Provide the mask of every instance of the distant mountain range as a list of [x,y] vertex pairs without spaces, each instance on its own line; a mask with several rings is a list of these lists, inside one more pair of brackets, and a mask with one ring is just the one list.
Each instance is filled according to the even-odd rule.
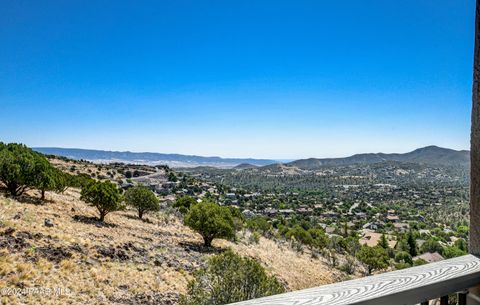
[[373,153],[357,154],[349,157],[341,158],[332,158],[318,159],[314,158],[298,160],[286,164],[302,169],[312,170],[328,166],[333,166],[359,164],[369,164],[378,163],[386,161],[392,161],[416,163],[420,163],[434,165],[449,165],[468,166],[470,162],[469,151],[464,150],[460,151],[434,146],[427,146],[404,154],[394,153],[390,154],[380,153]]
[[174,154],[154,153],[149,152],[109,151],[70,148],[42,147],[37,147],[33,150],[49,155],[62,156],[78,160],[82,159],[98,163],[106,163],[117,162],[154,165],[165,164],[174,167],[192,167],[203,166],[224,167],[228,168],[243,164],[249,164],[258,166],[262,166],[280,162],[275,160],[246,158],[235,158],[207,157],[191,155]]
[[[225,168],[247,169],[259,166],[266,166],[283,162],[268,159],[205,157],[192,155],[170,154],[143,152],[127,152],[80,149],[43,147],[32,148],[41,153],[66,157],[77,160],[82,159],[98,163],[105,163],[118,162],[144,164],[154,165],[161,164],[166,164],[173,167],[188,167],[207,166]],[[434,146],[429,146],[417,149],[411,152],[401,154],[397,153],[388,154],[382,153],[373,153],[357,154],[349,157],[341,158],[325,158],[321,159],[315,158],[303,159],[285,163],[286,165],[306,170],[313,170],[329,166],[336,166],[358,164],[370,164],[391,161],[419,163],[438,165],[468,166],[469,162],[469,151],[464,150],[460,151]]]

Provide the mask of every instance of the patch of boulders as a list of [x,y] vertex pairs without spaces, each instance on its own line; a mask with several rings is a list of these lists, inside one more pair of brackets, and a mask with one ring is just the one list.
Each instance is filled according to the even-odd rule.
[[131,256],[123,249],[113,247],[103,246],[96,246],[96,250],[99,256],[108,257],[114,260],[123,261],[125,261],[130,260]]
[[163,305],[175,305],[179,303],[180,297],[179,292],[165,292],[161,293],[157,292],[150,292],[148,293],[143,293],[131,295],[124,295],[121,297],[112,297],[110,300],[111,302],[116,304],[133,305],[139,304],[152,305],[162,304]]
[[55,263],[59,263],[63,260],[68,259],[72,257],[72,253],[66,249],[59,247],[36,247],[35,250],[36,258],[38,257],[42,257],[50,261]]
[[19,252],[28,247],[30,247],[30,245],[23,236],[14,236],[13,234],[16,230],[13,228],[9,227],[0,234],[0,249],[2,248],[6,248],[11,252]]

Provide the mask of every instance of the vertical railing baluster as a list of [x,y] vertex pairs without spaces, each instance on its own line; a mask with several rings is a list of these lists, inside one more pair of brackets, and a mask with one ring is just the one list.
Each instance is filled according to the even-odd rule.
[[446,296],[442,296],[440,299],[440,305],[448,305],[448,295]]
[[458,293],[458,305],[466,305],[467,303],[467,295],[468,291],[463,291]]

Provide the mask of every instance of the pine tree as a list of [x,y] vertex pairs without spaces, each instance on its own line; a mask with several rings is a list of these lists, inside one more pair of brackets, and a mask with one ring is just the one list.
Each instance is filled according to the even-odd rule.
[[412,231],[410,230],[407,236],[407,243],[409,248],[409,252],[412,257],[418,256],[417,255],[418,253],[417,248],[416,239]]
[[378,247],[379,246],[385,249],[388,249],[389,247],[388,241],[385,235],[386,234],[382,234],[380,239],[378,243]]

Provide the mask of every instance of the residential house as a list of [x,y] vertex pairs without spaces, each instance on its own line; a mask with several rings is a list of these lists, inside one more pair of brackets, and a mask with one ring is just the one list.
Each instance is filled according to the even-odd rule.
[[430,253],[432,252],[427,252],[418,256],[413,257],[413,261],[420,259],[422,259],[429,263],[436,262],[444,260],[444,259],[438,252]]

